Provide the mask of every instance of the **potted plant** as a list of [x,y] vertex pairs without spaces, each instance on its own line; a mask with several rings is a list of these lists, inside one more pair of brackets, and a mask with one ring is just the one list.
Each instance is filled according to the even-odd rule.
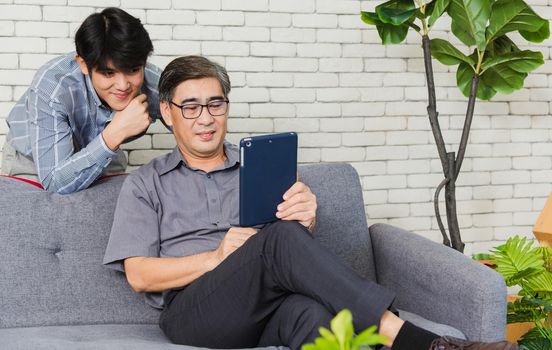
[[[363,22],[376,27],[383,44],[397,44],[404,41],[409,30],[413,29],[421,36],[428,93],[428,105],[427,110],[443,171],[444,179],[437,187],[434,197],[434,208],[444,244],[462,252],[464,248],[459,229],[456,210],[455,184],[461,168],[469,135],[476,99],[489,100],[498,92],[508,94],[523,87],[524,81],[529,73],[544,63],[542,53],[529,50],[520,50],[508,35],[517,31],[525,40],[532,42],[541,42],[550,36],[549,22],[539,16],[522,0],[391,0],[376,6],[375,12],[360,12]],[[431,56],[446,65],[457,66],[456,77],[458,87],[468,99],[463,131],[457,153],[447,151],[439,123]],[[450,42],[442,39],[430,39],[429,35],[436,21],[445,13],[451,18],[450,32],[469,48],[466,54]],[[439,212],[439,193],[445,186],[445,197],[446,213],[449,235],[445,231]]]
[[533,242],[526,242],[526,238],[515,236],[507,240],[505,244],[495,248],[492,252],[494,255],[491,260],[496,265],[496,269],[504,278],[507,285],[511,287],[515,286],[520,289],[517,296],[508,302],[507,320],[508,324],[528,322],[532,323],[533,327],[523,335],[519,343],[522,349],[531,350],[552,349],[552,248],[539,246],[532,248]]
[[332,320],[330,325],[331,331],[323,327],[319,329],[321,337],[316,338],[314,343],[308,344],[304,344],[301,349],[306,350],[371,350],[373,345],[383,344],[387,341],[387,337],[380,335],[376,333],[376,326],[372,326],[355,336],[352,319],[352,315],[349,310],[345,309],[337,314]]

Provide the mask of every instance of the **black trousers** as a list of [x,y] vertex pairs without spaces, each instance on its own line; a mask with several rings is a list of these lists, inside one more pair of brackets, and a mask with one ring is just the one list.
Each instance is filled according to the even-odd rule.
[[293,349],[299,349],[303,343],[312,342],[319,334],[317,329],[321,326],[328,327],[333,316],[343,309],[349,308],[353,315],[355,330],[360,331],[373,325],[378,325],[382,315],[391,305],[395,295],[374,282],[363,279],[318,243],[306,229],[296,222],[279,221],[265,227],[261,230],[211,272],[207,273],[182,290],[169,292],[165,308],[160,317],[160,327],[173,343],[214,348],[240,348],[275,345],[287,346]]

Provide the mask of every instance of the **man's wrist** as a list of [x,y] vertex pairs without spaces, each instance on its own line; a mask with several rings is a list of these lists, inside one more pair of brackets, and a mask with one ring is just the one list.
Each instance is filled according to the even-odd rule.
[[114,126],[110,123],[102,132],[101,134],[104,141],[104,142],[109,149],[113,151],[117,151],[120,145],[121,145],[125,138],[121,133],[114,130]]

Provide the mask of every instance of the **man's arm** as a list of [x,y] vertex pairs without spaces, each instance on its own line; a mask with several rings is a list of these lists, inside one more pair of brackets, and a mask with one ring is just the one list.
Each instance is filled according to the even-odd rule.
[[201,276],[215,268],[233,252],[244,244],[250,237],[256,233],[256,229],[232,227],[227,233],[218,248],[214,251],[207,252],[184,257],[170,258],[148,257],[131,257],[124,260],[124,266],[128,282],[134,291],[139,292],[159,292],[174,288],[179,288],[188,285]]
[[109,163],[116,154],[107,147],[100,134],[85,147],[78,152],[74,154],[73,135],[68,116],[68,107],[57,101],[52,101],[35,90],[30,89],[28,99],[28,109],[30,124],[30,134],[33,158],[40,181],[47,190],[62,193],[71,193],[88,187]]
[[73,132],[69,123],[68,110],[74,107],[66,106],[59,102],[50,100],[34,90],[29,90],[29,105],[30,131],[33,157],[40,181],[47,190],[65,194],[75,192],[87,188],[93,182],[116,155],[116,151],[124,139],[134,132],[138,133],[146,129],[150,122],[144,95],[137,96],[124,111],[118,112],[114,118],[115,124],[109,130],[126,130],[104,139],[103,135],[98,135],[87,145],[78,152],[74,153]]

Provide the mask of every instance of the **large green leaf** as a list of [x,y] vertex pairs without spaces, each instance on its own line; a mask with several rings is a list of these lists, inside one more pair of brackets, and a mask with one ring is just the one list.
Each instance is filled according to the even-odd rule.
[[454,35],[458,37],[463,43],[469,46],[476,45],[480,51],[484,51],[486,44],[485,35],[485,31],[491,12],[491,1],[471,0],[452,0],[447,8],[447,12],[452,19],[451,29]]
[[531,42],[539,43],[550,37],[550,34],[549,21],[545,20],[543,20],[541,28],[538,30],[533,32],[524,30],[520,30],[520,34],[527,40]]
[[356,336],[353,341],[351,349],[354,350],[359,349],[363,349],[367,345],[376,345],[385,343],[389,340],[386,336],[380,335],[376,333],[377,326],[371,326]]
[[522,340],[518,342],[519,345],[521,350],[548,350],[552,349],[552,342],[549,340],[545,338],[537,338],[539,339],[534,339]]
[[503,64],[487,69],[485,73],[481,75],[481,79],[488,85],[498,92],[505,94],[510,94],[515,91],[521,89],[523,86],[524,80],[528,75],[525,73],[518,72],[512,69],[506,64]]
[[487,58],[506,54],[513,52],[517,52],[521,51],[517,46],[510,38],[505,35],[497,38],[487,46],[487,51],[486,49],[485,55]]
[[543,311],[547,312],[552,311],[552,299],[541,299],[536,297],[530,296],[525,296],[523,299],[527,301],[529,303],[531,303],[542,309]]
[[428,21],[429,26],[431,27],[436,21],[444,12],[449,5],[451,0],[435,0],[431,3],[433,4],[434,3],[435,4],[432,12],[430,17]]
[[543,53],[526,50],[525,51],[513,52],[501,54],[500,56],[489,57],[482,62],[481,69],[482,74],[488,69],[495,66],[503,64],[507,64],[508,67],[518,72],[527,73],[533,71],[544,63]]
[[529,331],[522,336],[522,340],[537,339],[543,338],[542,337],[542,335],[537,328],[531,328]]
[[334,334],[331,331],[324,327],[320,327],[319,329],[319,333],[320,333],[322,337],[330,341],[337,343],[338,341]]
[[507,323],[530,322],[534,322],[535,320],[539,320],[546,317],[547,313],[542,311],[542,309],[539,304],[535,304],[535,303],[525,298],[521,298],[523,299],[518,299],[513,302],[507,304]]
[[307,344],[303,344],[301,348],[301,350],[319,350],[317,346],[315,344],[311,343]]
[[542,269],[538,268],[531,267],[529,268],[528,268],[518,272],[508,279],[506,282],[509,285],[513,285],[522,283],[522,280],[530,277],[535,275],[539,275],[542,273]]
[[[464,96],[469,97],[472,81],[474,77],[475,73],[472,67],[463,61],[459,66],[457,72],[456,76],[457,80],[457,84]],[[496,94],[496,90],[495,90],[484,82],[482,79],[479,79],[476,96],[480,99],[485,100],[489,100]]]
[[330,341],[324,338],[320,337],[319,337],[315,339],[314,344],[316,346],[316,350],[340,350],[338,343]]
[[394,25],[399,25],[404,23],[408,21],[415,14],[417,10],[413,0],[391,0],[376,6],[376,13],[382,22]]
[[376,25],[380,23],[383,23],[379,18],[376,13],[371,12],[361,11],[361,20],[367,24],[372,25]]
[[535,293],[538,298],[549,300],[552,300],[552,273],[546,271],[538,275],[533,275],[527,278],[526,289],[531,291]]
[[366,12],[361,12],[361,18],[365,23],[376,26],[379,35],[384,45],[391,44],[397,44],[403,42],[406,38],[409,29],[409,25],[405,23],[397,26],[391,24],[385,23],[381,21],[376,13]]
[[489,21],[489,25],[486,32],[487,42],[490,42],[496,38],[509,32],[517,30],[515,23],[511,23],[521,12],[527,8],[527,6],[523,0],[497,0],[492,6],[492,13]]
[[[525,237],[521,239],[517,236],[515,236],[508,239],[506,243],[496,248],[492,252],[497,256],[493,261],[497,266],[497,271],[507,280],[519,272],[529,268],[534,268],[544,270],[542,255],[532,250],[532,242],[527,242]],[[495,71],[495,68],[492,68],[487,71],[485,75]],[[503,76],[498,76],[506,79],[509,77]],[[517,74],[523,74],[514,71],[513,72]]]
[[528,40],[534,42],[541,42],[550,36],[548,21],[540,17],[522,0],[497,0],[492,7],[492,13],[486,33],[487,43],[491,42],[495,39],[509,32],[517,31]]
[[471,58],[465,55],[451,44],[447,41],[442,39],[432,39],[430,42],[431,52],[432,56],[440,62],[446,65],[455,65],[460,63],[465,62],[473,66],[475,63]]
[[336,337],[339,343],[341,348],[343,344],[350,342],[354,334],[354,330],[352,320],[352,315],[350,311],[346,309],[341,311],[331,320],[330,327],[332,331]]
[[542,254],[543,259],[545,262],[545,267],[547,271],[552,272],[552,247],[550,247],[540,246],[536,248],[537,251]]

